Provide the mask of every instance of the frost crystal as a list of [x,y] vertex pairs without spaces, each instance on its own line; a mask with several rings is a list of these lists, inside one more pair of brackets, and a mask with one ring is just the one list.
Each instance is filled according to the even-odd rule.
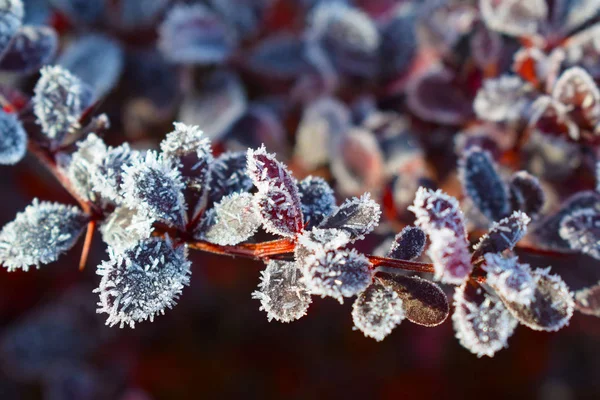
[[530,101],[526,96],[533,91],[531,86],[516,76],[504,75],[496,79],[488,79],[484,81],[475,98],[473,105],[475,112],[480,119],[496,122],[517,122],[522,118]]
[[505,258],[498,254],[493,254],[489,253],[485,255],[485,263],[482,267],[487,273],[487,279],[486,283],[496,290],[499,296],[508,301],[528,306],[533,299],[537,283],[537,279],[532,276],[531,271],[528,264],[520,264],[517,257],[511,257]]
[[0,261],[10,272],[20,268],[27,271],[31,265],[38,267],[42,264],[47,264],[57,260],[60,255],[73,247],[87,223],[87,218],[81,211],[74,207],[69,207],[58,203],[40,202],[36,199],[22,212],[17,214],[15,220],[5,225],[0,234]]
[[261,225],[261,219],[257,212],[253,199],[253,195],[249,193],[235,193],[224,198],[214,206],[215,220],[213,224],[204,235],[208,241],[221,245],[235,245],[248,239],[253,236]]
[[41,75],[34,89],[35,94],[32,100],[34,111],[43,132],[50,138],[60,143],[67,135],[80,127],[79,119],[86,108],[90,105],[92,98],[90,89],[76,77],[60,66],[48,66],[41,69]]
[[545,194],[538,179],[534,176],[525,171],[519,171],[512,175],[509,185],[509,190],[511,203],[513,210],[519,210],[524,212],[529,216],[533,218],[539,214],[543,207],[545,202]]
[[372,265],[365,256],[353,249],[349,251],[321,250],[307,257],[305,263],[303,271],[304,277],[307,287],[311,294],[331,297],[343,304],[343,297],[351,297],[365,290],[372,280],[373,273],[371,269]]
[[536,34],[540,25],[547,19],[549,11],[545,0],[531,0],[524,2],[517,0],[504,0],[500,1],[490,0],[480,0],[479,3],[481,14],[488,28],[512,36],[526,36]]
[[137,151],[132,151],[127,143],[125,143],[115,148],[109,147],[104,155],[92,176],[92,182],[94,186],[94,190],[106,198],[118,203],[122,201],[121,185],[123,182],[123,168],[132,166],[135,160],[142,157]]
[[27,135],[21,123],[15,115],[0,110],[0,164],[5,165],[13,165],[20,161],[24,156],[26,152],[27,142]]
[[298,237],[297,244],[295,248],[295,259],[299,266],[302,267],[306,265],[308,257],[311,255],[315,255],[317,252],[335,250],[346,246],[349,242],[349,235],[344,231],[336,229],[324,229],[314,228],[309,231],[305,231]]
[[211,179],[210,177],[211,187],[209,197],[212,203],[218,202],[225,196],[238,192],[248,192],[253,186],[253,182],[246,172],[246,152],[225,152],[215,159],[211,167]]
[[475,288],[465,282],[463,285],[455,289],[454,300],[455,310],[452,317],[454,329],[461,345],[479,357],[485,356],[493,357],[496,352],[507,346],[507,340],[513,333],[518,323],[501,301],[484,292],[482,288]]
[[424,231],[420,228],[412,226],[406,226],[401,232],[397,234],[388,253],[388,257],[403,260],[413,260],[418,258],[423,251],[426,243],[426,236]]
[[21,26],[24,15],[24,8],[22,0],[2,0],[0,3],[0,56],[8,46],[11,40]]
[[531,220],[525,213],[516,210],[512,215],[499,221],[494,223],[487,234],[483,235],[478,243],[474,247],[475,252],[473,256],[474,259],[486,253],[500,253],[507,249],[511,249],[524,237],[527,232],[527,226]]
[[22,26],[12,40],[9,47],[3,55],[0,61],[0,69],[7,71],[13,71],[23,73],[30,73],[37,70],[43,65],[48,63],[54,56],[58,47],[58,38],[56,33],[52,28],[43,26]]
[[124,166],[123,182],[121,186],[123,191],[125,204],[131,208],[140,210],[143,214],[152,219],[161,220],[179,227],[183,227],[186,219],[185,212],[186,208],[184,197],[182,193],[184,186],[181,175],[178,170],[173,167],[170,161],[166,160],[153,151],[149,151],[145,156],[135,160],[131,166]]
[[348,199],[320,224],[318,228],[329,229],[340,229],[350,234],[351,242],[362,239],[377,226],[381,213],[380,206],[371,198],[369,193],[366,193],[359,198]]
[[585,288],[578,290],[575,294],[576,307],[578,311],[584,314],[600,317],[600,282],[597,282],[596,284],[590,287]]
[[98,137],[94,134],[90,134],[86,139],[77,143],[78,150],[73,154],[69,163],[66,169],[66,173],[78,194],[83,198],[87,200],[96,201],[96,196],[94,190],[93,176],[98,173],[97,170],[98,166],[106,156],[107,152],[107,148],[103,140]]
[[265,270],[261,272],[261,280],[258,286],[258,290],[252,293],[252,298],[259,300],[261,303],[260,311],[266,311],[269,322],[274,319],[281,322],[290,322],[299,319],[305,315],[308,308],[312,301],[309,293],[302,279],[302,271],[294,262],[270,260]]
[[319,225],[325,218],[331,214],[336,206],[334,192],[325,180],[319,177],[308,176],[298,183],[299,191],[302,207],[302,211],[306,228],[310,228]]
[[470,197],[481,212],[492,221],[496,221],[506,216],[509,211],[508,192],[506,187],[500,177],[490,154],[477,147],[472,147],[466,151],[459,164],[459,172],[461,181],[466,194]]
[[109,249],[110,259],[99,266],[97,273],[102,277],[99,288],[94,291],[100,294],[100,299],[98,312],[108,314],[106,324],[112,326],[118,324],[122,327],[128,325],[133,328],[136,322],[140,322],[148,319],[152,321],[157,314],[164,314],[165,308],[173,308],[184,286],[188,286],[191,264],[186,258],[187,249],[182,246],[174,248],[169,239],[152,238],[140,241],[135,245],[119,253]]
[[469,276],[473,268],[470,260],[471,255],[468,249],[468,244],[463,237],[457,237],[454,231],[443,227],[442,229],[429,232],[430,246],[426,254],[431,258],[434,265],[435,273],[434,278],[444,283],[459,285]]
[[137,210],[133,210],[126,207],[117,207],[113,212],[108,215],[105,221],[100,227],[100,232],[105,243],[109,246],[118,254],[128,248],[133,246],[141,240],[149,238],[152,231],[153,220],[147,218],[141,215]]
[[362,293],[357,298],[353,304],[352,316],[355,327],[362,331],[365,336],[373,338],[378,341],[382,341],[405,318],[404,313],[402,300],[394,290],[376,280]]
[[597,210],[590,208],[576,210],[562,219],[559,232],[562,239],[568,242],[571,248],[582,252],[596,259],[600,259],[600,215]]

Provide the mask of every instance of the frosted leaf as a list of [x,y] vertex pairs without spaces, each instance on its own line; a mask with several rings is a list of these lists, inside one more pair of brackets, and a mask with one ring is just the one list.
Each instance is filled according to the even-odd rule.
[[254,235],[260,226],[262,221],[256,209],[253,200],[253,195],[249,193],[235,193],[224,198],[214,206],[215,220],[213,224],[204,235],[208,241],[221,245],[235,245],[248,239]]
[[509,185],[509,191],[511,204],[513,210],[519,210],[534,218],[541,212],[545,202],[545,194],[538,179],[534,176],[525,171],[518,171],[512,175]]
[[87,200],[94,201],[98,200],[94,190],[93,176],[98,173],[97,168],[107,154],[107,148],[103,140],[94,134],[90,134],[86,139],[77,143],[78,150],[73,153],[66,169],[66,174],[78,195]]
[[102,97],[111,90],[117,84],[124,66],[124,53],[118,43],[103,35],[91,34],[79,38],[67,47],[64,52],[57,61],[57,63],[81,79],[82,81],[91,86],[98,97]]
[[297,244],[295,248],[295,260],[300,267],[304,267],[306,265],[308,257],[322,251],[336,250],[345,246],[349,243],[349,235],[344,231],[336,229],[325,229],[313,228],[309,231],[305,231],[300,235],[298,237]]
[[125,165],[121,184],[125,205],[131,208],[136,209],[151,219],[160,220],[178,227],[184,227],[186,218],[186,205],[182,191],[184,187],[181,175],[178,170],[173,167],[172,163],[160,156],[156,152],[149,151],[145,157],[136,158],[130,166]]
[[238,192],[248,192],[253,186],[252,180],[246,172],[246,152],[226,152],[217,157],[212,164],[210,172],[211,176],[210,180],[211,184],[209,195],[211,202],[218,202],[225,196]]
[[92,182],[94,186],[94,190],[106,198],[118,203],[122,202],[122,196],[121,185],[123,182],[123,168],[126,166],[132,166],[135,160],[142,157],[137,151],[132,151],[127,143],[125,143],[115,148],[109,147],[103,156],[92,177]]
[[48,264],[57,260],[60,255],[73,247],[86,226],[88,218],[76,207],[71,207],[56,203],[39,202],[36,198],[32,204],[26,207],[24,211],[17,214],[16,219],[5,225],[0,233],[0,263],[11,272],[20,268],[27,271],[31,265],[38,267],[42,264]]
[[395,237],[387,256],[391,258],[403,260],[415,260],[420,256],[424,249],[426,242],[426,237],[425,233],[421,228],[412,226],[407,226],[399,233]]
[[328,229],[339,229],[348,233],[352,242],[363,239],[368,234],[378,225],[381,213],[380,206],[371,198],[369,193],[366,193],[359,198],[348,199],[341,205],[328,217],[319,225],[319,228]]
[[103,241],[117,253],[121,252],[128,248],[133,246],[141,240],[149,238],[153,230],[152,226],[154,221],[140,214],[138,211],[123,206],[117,208],[107,216],[104,222],[100,227],[100,231],[102,235]]
[[504,75],[494,79],[486,79],[475,97],[473,105],[475,112],[480,119],[496,122],[518,122],[524,115],[530,102],[528,96],[533,90],[532,86],[515,76]]
[[459,174],[462,185],[465,192],[477,207],[486,217],[492,221],[496,221],[506,216],[510,212],[509,207],[508,192],[506,186],[499,175],[495,164],[491,156],[488,152],[476,147],[472,147],[466,151],[459,163]]
[[249,176],[252,178],[254,184],[259,191],[266,192],[270,187],[280,185],[292,192],[297,192],[297,187],[295,181],[285,165],[276,159],[275,154],[271,154],[267,152],[265,147],[263,146],[256,150],[248,149],[247,156],[247,168]]
[[600,317],[600,281],[594,285],[586,288],[581,289],[575,292],[575,308],[580,312],[587,315],[592,315]]
[[16,34],[17,30],[21,27],[24,15],[24,8],[22,0],[3,0],[0,4],[0,56],[5,51],[14,35]]
[[377,276],[382,283],[394,290],[403,302],[404,313],[406,318],[413,323],[427,327],[433,327],[439,325],[444,322],[449,314],[449,305],[447,297],[443,290],[436,284],[416,276],[412,277],[407,276],[387,274],[379,272]]
[[169,12],[166,18],[159,28],[159,47],[167,59],[173,62],[189,64],[207,64],[224,62],[234,49],[236,40],[225,22],[221,20],[219,16],[208,8],[200,4],[192,5],[175,5]]
[[312,301],[310,295],[302,278],[302,271],[294,262],[271,260],[267,264],[266,269],[261,272],[261,280],[256,291],[252,292],[252,298],[259,300],[261,303],[260,311],[266,311],[269,322],[274,319],[280,322],[291,322],[303,317]]
[[524,237],[527,232],[527,226],[531,220],[524,212],[516,211],[509,216],[497,222],[494,222],[488,233],[482,236],[479,241],[474,247],[475,251],[473,255],[474,260],[487,253],[500,253],[508,249],[512,250],[517,243]]
[[512,302],[526,306],[530,305],[534,297],[538,277],[532,275],[528,264],[520,264],[517,257],[504,257],[499,254],[489,253],[485,255],[485,263],[482,267],[487,273],[487,278],[486,283],[492,287],[503,300]]
[[408,208],[415,214],[416,219],[415,224],[423,229],[428,235],[430,231],[446,228],[455,232],[457,236],[461,236],[466,237],[466,232],[463,214],[459,207],[458,201],[453,197],[447,195],[440,190],[435,191],[420,186],[415,196],[414,204]]
[[416,27],[416,18],[413,7],[398,7],[394,12],[393,16],[381,29],[381,43],[379,51],[381,62],[381,72],[384,77],[393,79],[408,69],[415,56],[418,46]]
[[304,280],[308,289],[311,294],[331,297],[343,304],[343,297],[351,297],[365,290],[372,281],[373,273],[371,269],[372,265],[365,256],[353,249],[349,251],[337,250],[320,250],[315,253],[308,256],[303,267]]
[[582,252],[596,259],[600,259],[600,215],[597,210],[590,208],[586,208],[577,210],[570,214],[565,216],[561,221],[559,233],[562,239],[568,242],[571,248]]
[[9,46],[0,59],[0,69],[6,71],[12,71],[22,73],[30,73],[38,70],[43,65],[49,63],[56,53],[58,46],[58,38],[56,32],[52,28],[44,26],[23,26],[17,32],[13,38]]
[[455,310],[452,317],[454,329],[461,345],[479,357],[485,356],[493,357],[496,352],[507,346],[507,340],[513,333],[517,325],[517,321],[509,312],[501,301],[484,292],[480,287],[474,287],[465,282],[463,285],[455,289],[454,300]]
[[326,217],[333,213],[336,203],[334,192],[326,181],[322,178],[318,177],[309,176],[304,179],[298,185],[304,219],[306,229],[309,229],[320,224]]
[[445,228],[428,232],[430,244],[427,254],[431,259],[433,263],[435,272],[434,278],[444,283],[458,285],[463,283],[469,276],[473,268],[471,261],[471,255],[468,248],[468,244],[463,236],[456,236],[455,231]]
[[148,320],[153,321],[156,315],[164,314],[165,310],[174,306],[181,293],[183,288],[189,284],[190,268],[191,264],[187,259],[187,248],[183,246],[174,247],[169,239],[155,238],[149,238],[141,241],[120,253],[109,249],[109,260],[99,265],[97,272],[102,278],[98,288],[94,291],[99,294],[100,299],[98,312],[108,314],[106,324],[112,326],[118,324],[122,327],[127,324],[133,329],[136,322]]
[[569,117],[569,107],[549,96],[539,96],[532,105],[529,121],[529,126],[534,127],[543,133],[551,135],[559,135],[568,136],[574,140],[580,139],[580,129],[576,123]]
[[532,0],[525,2],[518,0],[480,0],[479,3],[481,14],[488,28],[510,36],[522,36],[535,35],[543,22],[547,19],[549,11],[545,0]]
[[46,66],[41,69],[41,75],[34,88],[33,107],[35,114],[44,134],[59,143],[70,133],[76,129],[80,128],[79,119],[92,100],[91,89],[68,71],[59,66]]
[[559,27],[564,33],[580,27],[585,23],[596,16],[600,10],[600,3],[595,0],[559,0],[555,5],[555,17],[558,21]]
[[15,115],[0,110],[0,164],[5,165],[12,165],[17,163],[25,156],[27,144],[27,135],[21,123]]
[[355,327],[363,332],[365,336],[373,338],[377,341],[382,341],[405,318],[402,299],[399,298],[396,292],[387,286],[377,280],[359,295],[353,304],[352,313],[352,317]]
[[557,275],[551,275],[549,267],[545,269],[536,269],[531,272],[535,282],[537,283],[531,303],[526,306],[521,303],[516,302],[512,302],[505,298],[499,293],[506,306],[509,310],[521,323],[534,330],[547,331],[557,331],[568,324],[573,314],[574,306],[574,302],[573,297],[564,281]]

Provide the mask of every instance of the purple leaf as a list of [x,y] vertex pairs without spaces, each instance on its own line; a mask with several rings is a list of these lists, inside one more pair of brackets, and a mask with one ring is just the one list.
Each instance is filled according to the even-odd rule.
[[383,340],[404,318],[403,302],[395,291],[387,286],[381,283],[376,279],[366,290],[359,295],[353,304],[352,317],[355,327],[362,331],[366,337],[371,337],[378,341]]
[[517,243],[525,236],[530,219],[527,215],[519,211],[515,211],[512,215],[494,223],[487,234],[483,235],[478,243],[474,247],[474,251],[472,259],[475,260],[487,253],[500,253],[508,249],[512,250]]
[[406,226],[401,232],[397,234],[387,256],[395,259],[404,260],[413,260],[419,258],[423,251],[426,243],[426,234],[421,228],[413,226]]
[[326,229],[339,229],[346,232],[350,237],[351,242],[362,239],[377,226],[381,213],[380,207],[375,201],[370,198],[370,194],[368,192],[359,198],[348,199],[340,206],[326,219],[319,225],[319,228]]

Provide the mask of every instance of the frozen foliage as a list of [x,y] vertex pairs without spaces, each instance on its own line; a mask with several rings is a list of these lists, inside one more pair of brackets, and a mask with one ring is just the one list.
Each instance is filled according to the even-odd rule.
[[412,226],[406,226],[401,232],[397,234],[388,253],[388,257],[403,260],[413,260],[418,258],[423,251],[426,243],[426,237],[425,233],[421,228]]
[[428,236],[431,244],[429,248],[428,253],[433,262],[435,270],[435,278],[445,283],[460,284],[468,277],[473,268],[470,261],[471,256],[468,249],[468,243],[466,239],[466,231],[464,223],[464,217],[456,199],[445,194],[439,190],[434,191],[421,187],[417,191],[413,205],[408,209],[416,215],[415,224],[424,230]]
[[536,216],[541,212],[545,202],[545,194],[538,179],[534,176],[525,171],[518,171],[512,175],[509,185],[509,190],[511,205],[513,209],[522,211],[532,218]]
[[373,338],[378,341],[383,340],[405,318],[404,313],[402,300],[394,290],[387,286],[377,280],[359,295],[353,304],[352,316],[355,327],[362,331],[365,336]]
[[596,284],[590,287],[578,290],[575,294],[575,305],[577,310],[583,314],[592,315],[600,317],[600,282],[597,282]]
[[124,172],[121,187],[126,205],[131,208],[136,209],[149,218],[163,221],[178,227],[183,227],[186,219],[185,213],[186,205],[182,191],[184,187],[181,175],[178,170],[173,167],[172,163],[150,150],[145,156],[134,160],[131,166],[123,166]]
[[459,172],[461,181],[465,192],[472,200],[481,212],[492,221],[496,221],[506,216],[509,211],[508,191],[504,183],[501,179],[496,168],[494,161],[489,153],[477,147],[472,147],[466,151],[459,163]]
[[186,258],[188,249],[184,246],[174,247],[169,239],[155,238],[143,240],[119,253],[109,248],[109,260],[99,265],[97,272],[102,278],[99,287],[96,291],[100,297],[98,312],[108,314],[106,324],[112,326],[118,324],[122,327],[128,325],[133,328],[136,322],[140,322],[148,319],[152,322],[156,315],[163,314],[166,309],[174,306],[184,286],[188,286],[191,264]]
[[218,63],[224,61],[235,47],[236,39],[225,22],[220,19],[218,15],[203,5],[199,4],[192,5],[175,5],[169,12],[159,31],[160,35],[159,47],[168,60],[179,63],[202,64]]
[[28,270],[30,266],[38,267],[42,264],[47,264],[57,260],[60,255],[74,246],[87,223],[87,217],[75,207],[71,207],[56,203],[39,202],[36,198],[32,204],[26,207],[24,211],[17,214],[15,220],[5,225],[0,234],[0,261],[4,267],[11,271],[18,269]]
[[70,133],[80,127],[79,118],[91,102],[91,93],[89,88],[76,77],[60,66],[48,66],[41,69],[41,75],[34,88],[35,94],[32,100],[34,111],[43,132],[51,139],[59,143]]
[[507,346],[507,340],[513,333],[518,321],[513,317],[500,300],[484,292],[482,288],[475,288],[467,283],[455,289],[454,300],[455,310],[452,317],[454,329],[461,345],[479,357],[485,356],[493,357],[496,352]]
[[527,305],[517,302],[513,302],[506,299],[499,293],[508,309],[521,323],[534,330],[549,331],[556,331],[562,328],[568,324],[573,314],[574,306],[574,302],[573,297],[564,281],[557,275],[551,275],[549,267],[545,269],[536,269],[531,272],[534,280],[537,284],[535,290],[531,303]]
[[295,248],[295,259],[300,267],[304,267],[307,263],[308,257],[322,251],[336,250],[345,246],[349,243],[349,235],[344,231],[336,229],[324,229],[314,228],[309,231],[305,231],[298,237],[297,244]]
[[56,53],[58,46],[58,38],[56,33],[52,28],[43,26],[23,26],[15,35],[9,47],[0,60],[0,70],[24,73],[30,73],[36,71],[43,65],[49,63]]
[[600,259],[600,215],[597,210],[590,208],[585,208],[573,212],[562,219],[559,232],[562,239],[568,242],[571,248],[582,252],[597,259]]
[[252,298],[259,300],[261,303],[260,311],[267,311],[267,317],[269,321],[274,319],[280,322],[291,322],[304,316],[312,300],[310,295],[302,278],[302,272],[295,262],[271,260],[267,264],[266,269],[261,272],[261,280],[258,286],[258,290],[252,293]]
[[309,176],[299,182],[298,186],[304,220],[307,229],[311,228],[318,225],[328,216],[333,213],[336,203],[334,192],[327,182],[323,178],[317,177]]
[[97,34],[89,34],[78,39],[70,45],[58,59],[57,63],[94,89],[96,96],[100,97],[107,93],[115,86],[119,79],[123,68],[124,60],[124,56],[123,51],[117,42],[105,36]]
[[210,174],[211,189],[209,195],[211,202],[218,202],[225,196],[238,192],[248,192],[253,186],[252,180],[246,172],[246,152],[226,152],[217,157],[211,165]]
[[547,19],[549,11],[545,0],[530,0],[525,2],[518,0],[503,0],[499,1],[491,0],[479,0],[481,14],[488,28],[512,36],[522,36],[535,35],[543,22]]
[[476,95],[473,105],[475,111],[478,117],[484,120],[496,122],[517,122],[524,116],[523,112],[530,101],[527,96],[534,90],[528,83],[522,81],[519,77],[515,76],[504,75],[495,79],[486,79]]
[[381,213],[380,207],[375,201],[371,199],[370,194],[366,193],[359,198],[348,199],[341,205],[328,217],[319,225],[319,228],[328,229],[339,229],[345,231],[350,236],[351,242],[362,239],[375,228],[378,224]]
[[102,196],[115,202],[122,202],[121,184],[123,183],[123,167],[132,166],[134,160],[142,157],[138,152],[131,150],[128,144],[125,143],[115,148],[109,147],[101,159],[100,164],[96,167],[95,172],[92,176],[92,182],[94,186],[94,190],[102,195]]
[[111,213],[107,217],[104,222],[100,227],[100,231],[104,242],[116,252],[119,253],[128,248],[132,247],[141,240],[149,238],[153,230],[153,220],[142,215],[137,211],[123,206],[117,208]]
[[482,267],[487,273],[487,279],[486,283],[496,290],[499,296],[508,301],[526,306],[530,305],[533,299],[537,283],[537,279],[532,275],[528,264],[520,264],[517,257],[504,257],[499,254],[493,254],[489,253],[485,255],[485,263]]
[[256,209],[253,200],[253,195],[248,193],[235,193],[224,198],[214,206],[215,219],[214,224],[203,234],[208,241],[221,245],[235,245],[248,239],[253,236],[261,225],[261,219]]
[[24,15],[24,8],[22,0],[0,0],[0,56],[8,46],[11,40],[21,26]]
[[343,297],[351,297],[365,290],[372,280],[373,274],[371,268],[372,266],[367,258],[353,249],[348,251],[323,250],[321,249],[310,255],[306,258],[303,271],[304,280],[308,289],[311,294],[331,297],[343,304]]
[[97,169],[99,165],[106,156],[107,152],[107,148],[103,140],[98,137],[94,134],[90,134],[85,140],[82,140],[77,143],[78,150],[73,153],[66,169],[66,173],[78,195],[87,200],[96,202],[97,198],[94,188],[93,176],[98,173]]
[[26,152],[27,142],[27,135],[21,123],[15,115],[0,110],[0,164],[5,165],[13,165],[20,161],[24,156]]
[[513,214],[497,222],[494,222],[488,233],[482,236],[479,241],[474,247],[475,252],[473,256],[474,259],[486,253],[500,253],[508,249],[512,250],[517,243],[524,237],[527,232],[527,226],[531,220],[525,213],[516,210]]

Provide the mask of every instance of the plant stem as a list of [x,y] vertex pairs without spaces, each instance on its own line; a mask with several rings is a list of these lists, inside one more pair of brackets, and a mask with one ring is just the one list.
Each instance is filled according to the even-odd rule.
[[396,268],[411,271],[418,272],[433,273],[434,271],[433,264],[411,261],[394,259],[369,255],[367,256],[369,260],[373,265],[374,267],[383,266],[381,267]]

